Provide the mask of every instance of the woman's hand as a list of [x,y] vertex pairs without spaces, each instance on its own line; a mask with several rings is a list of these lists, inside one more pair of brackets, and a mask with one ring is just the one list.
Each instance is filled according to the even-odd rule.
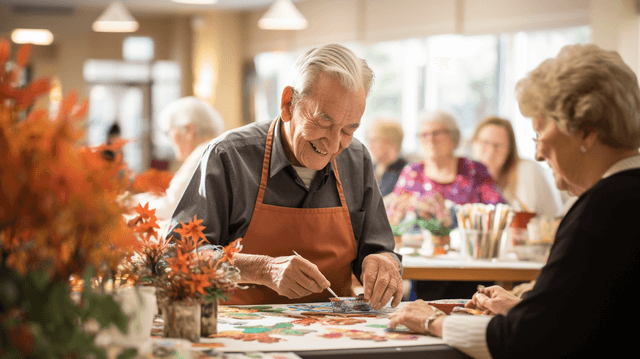
[[481,310],[485,314],[498,314],[506,310],[508,310],[520,302],[520,299],[499,286],[493,286],[486,288],[479,286],[478,291],[473,296],[471,300],[465,304],[466,308]]
[[389,316],[391,320],[388,327],[394,330],[397,325],[401,324],[407,327],[412,333],[426,334],[429,328],[425,328],[425,321],[435,312],[434,309],[425,302],[421,300],[417,300],[407,304]]

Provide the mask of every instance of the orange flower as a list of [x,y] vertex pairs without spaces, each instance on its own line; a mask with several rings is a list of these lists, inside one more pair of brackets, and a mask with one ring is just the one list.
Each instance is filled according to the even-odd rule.
[[136,176],[131,186],[133,191],[137,193],[149,192],[160,196],[164,194],[170,183],[173,177],[173,173],[166,171],[160,171],[152,168]]
[[20,46],[17,52],[16,56],[16,60],[17,64],[21,67],[25,67],[28,63],[31,56],[31,54],[33,46],[32,44],[23,44],[25,45]]
[[175,273],[182,272],[189,275],[189,261],[191,257],[192,253],[191,252],[187,252],[183,254],[180,248],[176,248],[176,257],[169,258],[166,260],[170,263],[170,267]]
[[224,254],[220,261],[221,262],[227,261],[232,265],[234,265],[234,255],[242,249],[242,246],[240,242],[243,238],[239,238],[234,241],[225,247],[223,248]]
[[180,234],[182,237],[186,237],[196,239],[206,239],[202,232],[205,227],[199,224],[203,222],[202,218],[201,220],[196,219],[198,218],[194,214],[194,218],[186,224],[181,221],[181,228],[175,229],[175,232]]
[[155,222],[157,219],[156,214],[155,216],[156,209],[149,209],[147,202],[144,206],[140,202],[135,210],[139,215],[128,222],[129,227],[135,227],[138,223],[151,221]]
[[9,40],[8,40],[4,38],[0,38],[0,67],[4,68],[4,63],[8,60],[10,53],[11,44],[10,44]]
[[187,282],[190,288],[192,293],[199,292],[202,294],[206,294],[204,290],[204,288],[211,286],[211,284],[207,275],[205,274],[193,274],[192,272],[191,276],[191,280],[187,280]]

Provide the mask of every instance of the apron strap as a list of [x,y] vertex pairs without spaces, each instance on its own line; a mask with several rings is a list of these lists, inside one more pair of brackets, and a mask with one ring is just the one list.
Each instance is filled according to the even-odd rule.
[[[266,143],[261,178],[258,195],[256,201],[256,202],[262,205],[267,184],[269,169],[270,159],[272,151],[273,141],[273,134],[276,123],[280,118],[276,118],[271,124],[269,128]],[[332,161],[334,168],[334,170],[338,192],[342,207],[348,210],[347,204],[339,174],[336,159]]]

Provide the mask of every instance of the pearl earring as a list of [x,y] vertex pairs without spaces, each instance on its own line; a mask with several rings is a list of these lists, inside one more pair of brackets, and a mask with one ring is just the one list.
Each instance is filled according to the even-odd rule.
[[585,153],[587,152],[587,148],[585,146],[581,146],[580,149],[581,153]]

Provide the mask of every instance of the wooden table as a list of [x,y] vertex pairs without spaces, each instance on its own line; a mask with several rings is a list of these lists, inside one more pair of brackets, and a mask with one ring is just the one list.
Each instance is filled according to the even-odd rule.
[[455,258],[456,257],[444,258],[431,258],[419,256],[408,256],[404,255],[403,260],[404,271],[403,274],[403,279],[414,280],[439,281],[467,281],[490,282],[497,282],[509,291],[513,287],[513,282],[527,282],[537,278],[544,263],[517,261],[479,260]]

